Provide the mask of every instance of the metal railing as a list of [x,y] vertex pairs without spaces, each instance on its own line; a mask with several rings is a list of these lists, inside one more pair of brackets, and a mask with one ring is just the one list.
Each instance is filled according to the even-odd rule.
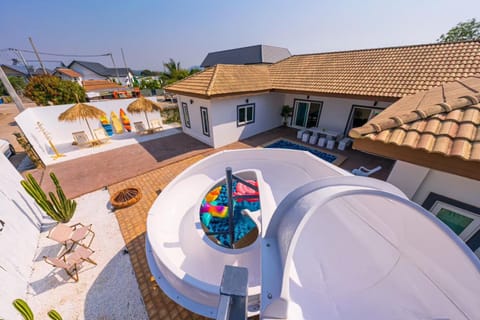
[[218,307],[216,320],[243,320],[247,319],[247,305],[248,273],[248,269],[243,267],[237,267],[226,265],[224,271],[220,288],[220,299]]

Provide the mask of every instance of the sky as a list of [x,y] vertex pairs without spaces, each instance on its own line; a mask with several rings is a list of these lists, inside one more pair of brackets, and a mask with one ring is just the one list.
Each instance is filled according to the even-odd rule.
[[[128,67],[137,70],[163,70],[163,63],[172,58],[186,68],[200,65],[208,52],[261,44],[288,48],[292,54],[298,54],[432,43],[458,23],[473,18],[480,20],[480,0],[405,0],[401,1],[369,0],[358,1],[348,0],[242,0],[238,1],[218,0],[134,0],[84,0],[80,1],[58,0],[0,0],[0,30],[0,63],[10,64],[13,52],[1,50],[7,48],[32,50],[28,38],[31,37],[40,52],[71,54],[93,54],[112,53],[117,66],[124,66],[120,51],[123,47]],[[97,61],[107,66],[113,66],[109,57],[87,58],[78,57],[77,60]],[[42,59],[59,61],[58,57],[40,55]],[[27,60],[36,59],[32,53],[24,53]],[[68,64],[74,58],[59,58]]]

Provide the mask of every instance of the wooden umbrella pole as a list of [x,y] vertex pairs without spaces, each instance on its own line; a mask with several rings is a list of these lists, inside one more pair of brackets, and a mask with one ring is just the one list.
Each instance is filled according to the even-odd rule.
[[146,119],[148,128],[150,131],[151,127],[150,129],[150,124],[148,118],[147,113],[145,110],[144,112]]
[[92,142],[96,140],[97,140],[88,122],[88,119],[86,118],[83,119],[86,121],[87,125],[92,137]]

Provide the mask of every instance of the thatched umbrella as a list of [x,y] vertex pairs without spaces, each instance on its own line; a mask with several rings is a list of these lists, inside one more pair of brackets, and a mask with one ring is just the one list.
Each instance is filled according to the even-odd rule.
[[133,113],[139,113],[144,112],[148,128],[149,130],[150,128],[150,124],[148,119],[147,112],[160,111],[162,110],[161,106],[155,102],[152,101],[143,97],[140,97],[128,105],[127,110],[128,112]]
[[59,115],[58,119],[61,121],[73,121],[81,119],[84,119],[92,136],[92,140],[97,140],[89,124],[87,119],[98,119],[101,117],[107,115],[103,111],[93,106],[87,104],[81,103],[77,103]]

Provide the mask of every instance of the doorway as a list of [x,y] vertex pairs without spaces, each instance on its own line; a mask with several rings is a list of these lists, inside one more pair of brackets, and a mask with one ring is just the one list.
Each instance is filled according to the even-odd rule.
[[295,100],[294,105],[294,111],[292,123],[293,127],[299,127],[306,128],[317,127],[319,120],[323,103],[319,101]]

